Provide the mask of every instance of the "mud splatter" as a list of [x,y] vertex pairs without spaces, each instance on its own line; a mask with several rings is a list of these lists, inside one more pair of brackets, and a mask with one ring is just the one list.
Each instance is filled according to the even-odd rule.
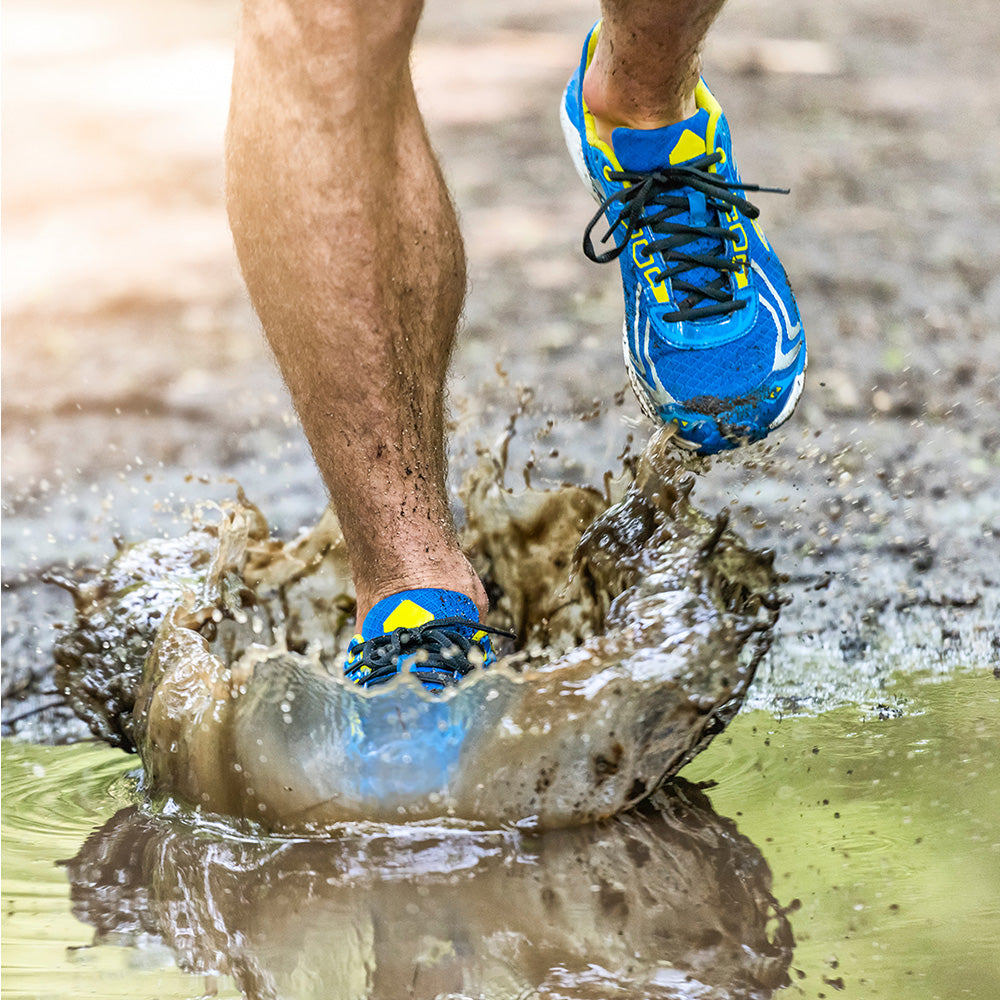
[[574,487],[514,492],[505,487],[503,463],[486,455],[465,480],[466,544],[493,597],[492,620],[519,633],[519,642],[493,668],[434,698],[407,675],[371,693],[343,683],[340,665],[352,628],[353,597],[342,538],[332,513],[289,544],[269,538],[263,515],[244,498],[222,510],[219,522],[169,543],[148,541],[124,550],[95,582],[77,592],[78,624],[57,646],[61,686],[96,734],[141,754],[148,792],[157,803],[170,799],[212,813],[245,818],[277,831],[321,830],[343,820],[449,817],[553,826],[587,822],[617,813],[643,799],[701,749],[736,714],[776,620],[779,604],[771,558],[747,548],[720,517],[708,518],[690,503],[691,481],[674,464],[664,434],[652,440],[634,469],[598,490]]

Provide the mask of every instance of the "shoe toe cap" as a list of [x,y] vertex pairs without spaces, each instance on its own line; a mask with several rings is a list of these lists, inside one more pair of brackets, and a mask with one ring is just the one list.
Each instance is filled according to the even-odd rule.
[[804,365],[781,379],[771,378],[749,393],[738,397],[702,396],[658,406],[657,412],[661,420],[678,426],[677,440],[680,445],[705,455],[713,454],[759,440],[786,421],[793,411],[801,393],[804,377]]

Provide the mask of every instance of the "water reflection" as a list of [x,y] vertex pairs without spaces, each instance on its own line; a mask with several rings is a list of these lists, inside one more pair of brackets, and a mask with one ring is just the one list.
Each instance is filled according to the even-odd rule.
[[248,998],[428,998],[432,997],[547,998],[765,998],[787,983],[793,940],[788,918],[771,893],[771,873],[759,850],[728,820],[717,815],[698,788],[679,780],[637,810],[593,827],[537,833],[466,826],[349,824],[318,840],[242,837],[127,807],[90,836],[67,866],[75,915],[95,927],[97,941],[138,945],[152,936],[169,944],[182,968],[192,972],[230,974]]

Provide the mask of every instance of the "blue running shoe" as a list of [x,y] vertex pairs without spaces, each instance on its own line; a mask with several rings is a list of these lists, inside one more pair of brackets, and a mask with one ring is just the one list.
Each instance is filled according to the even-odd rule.
[[[601,205],[584,233],[584,253],[597,263],[619,260],[625,299],[623,349],[632,387],[646,415],[677,426],[676,442],[702,454],[711,454],[763,438],[790,417],[802,391],[807,354],[798,310],[785,272],[756,221],[759,210],[744,197],[744,191],[775,191],[742,183],[732,153],[729,127],[721,108],[702,80],[696,89],[697,114],[677,124],[650,130],[615,128],[611,147],[598,138],[595,121],[582,99],[582,80],[595,50],[600,24],[588,36],[580,66],[566,88],[561,111],[563,128],[576,168]],[[599,253],[591,235],[603,216],[609,228],[600,242],[611,245]]]
[[463,594],[445,590],[425,588],[401,592],[377,602],[365,617],[361,633],[351,640],[344,668],[345,676],[356,684],[369,687],[384,683],[401,671],[414,672],[427,690],[439,692],[446,686],[453,685],[477,667],[486,667],[496,660],[489,637],[493,634],[514,638],[513,633],[482,624],[478,620],[478,610],[472,600]]

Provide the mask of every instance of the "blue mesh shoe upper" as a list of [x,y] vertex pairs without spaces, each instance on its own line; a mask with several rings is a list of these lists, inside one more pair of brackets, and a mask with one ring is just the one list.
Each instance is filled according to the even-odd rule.
[[476,605],[463,594],[439,589],[423,588],[403,592],[381,600],[365,616],[361,633],[351,640],[344,668],[346,678],[366,688],[384,683],[400,672],[408,671],[416,674],[426,689],[437,691],[454,684],[475,668],[488,666],[495,659],[490,639],[491,634],[513,637],[511,633],[479,623]]
[[619,261],[625,300],[623,344],[628,372],[639,401],[647,415],[678,425],[678,443],[707,454],[759,439],[789,418],[801,391],[806,361],[805,342],[797,307],[784,270],[757,223],[758,211],[746,194],[764,189],[742,183],[733,157],[728,124],[717,101],[702,81],[696,90],[697,113],[685,121],[652,130],[615,128],[610,146],[601,141],[581,93],[583,75],[596,45],[599,24],[588,38],[579,68],[566,89],[562,109],[563,128],[577,168],[601,205],[584,234],[584,253],[597,262]]

